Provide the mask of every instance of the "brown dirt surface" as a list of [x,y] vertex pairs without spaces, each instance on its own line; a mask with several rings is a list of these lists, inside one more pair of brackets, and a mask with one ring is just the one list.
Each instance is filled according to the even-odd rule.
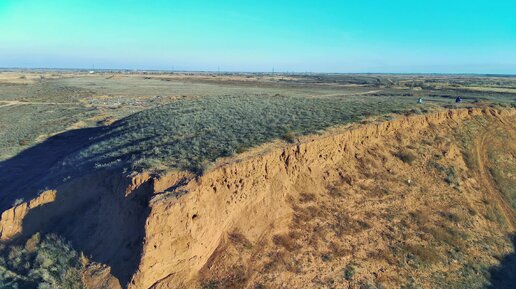
[[[516,223],[516,215],[514,210],[506,199],[506,198],[500,191],[489,171],[488,166],[491,162],[488,157],[488,146],[496,146],[496,139],[492,133],[493,128],[492,126],[487,128],[483,134],[477,137],[476,141],[475,150],[478,170],[477,175],[480,181],[485,187],[488,197],[494,199],[497,203],[505,219],[512,230],[514,230]],[[514,142],[514,127],[504,122],[503,125],[508,126],[507,130],[510,134]]]

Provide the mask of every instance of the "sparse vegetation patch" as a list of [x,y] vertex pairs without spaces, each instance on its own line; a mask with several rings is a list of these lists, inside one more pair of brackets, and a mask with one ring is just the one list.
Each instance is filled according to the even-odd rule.
[[49,235],[43,238],[38,234],[31,236],[24,244],[16,245],[0,244],[0,288],[35,289],[85,289],[81,275],[85,265],[81,261],[81,256],[67,243],[62,239],[55,235]]
[[137,169],[164,165],[170,168],[183,169],[201,173],[209,163],[220,157],[228,156],[254,146],[276,139],[282,139],[291,143],[296,141],[296,135],[315,133],[328,127],[362,119],[365,112],[376,114],[385,114],[404,106],[404,102],[388,98],[372,97],[366,102],[333,97],[323,98],[255,96],[222,96],[197,99],[185,99],[166,105],[138,113],[117,122],[95,138],[99,141],[74,155],[68,163],[101,167],[111,166],[117,160],[133,164],[133,169]]

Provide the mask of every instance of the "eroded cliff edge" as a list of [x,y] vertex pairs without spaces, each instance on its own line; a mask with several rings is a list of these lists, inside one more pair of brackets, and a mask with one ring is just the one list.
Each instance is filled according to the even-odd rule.
[[[468,253],[479,251],[475,241],[503,236],[513,231],[514,213],[503,199],[491,196],[497,188],[485,189],[486,176],[466,163],[463,149],[452,137],[455,130],[466,122],[479,117],[493,124],[506,127],[514,139],[514,109],[499,110],[487,108],[443,111],[435,114],[399,118],[392,121],[356,126],[345,130],[305,139],[298,144],[268,149],[249,157],[222,164],[198,177],[182,172],[173,172],[159,178],[145,173],[125,178],[117,172],[103,172],[84,177],[43,193],[37,198],[3,212],[0,224],[1,239],[6,240],[39,232],[54,232],[64,236],[96,262],[109,265],[112,273],[122,284],[132,288],[168,288],[203,287],[212,288],[301,287],[328,282],[379,282],[390,287],[406,281],[397,276],[412,272],[424,280],[434,273],[445,270],[441,260],[433,260],[429,272],[414,273],[414,268],[394,268],[390,262],[397,262],[398,256],[390,248],[395,247],[404,248],[417,256],[423,248],[433,246],[442,256],[449,246]],[[454,168],[457,180],[449,180],[427,166],[440,151],[441,156],[434,162],[446,168]],[[475,232],[463,245],[447,239],[450,227],[458,234],[466,229]],[[494,229],[488,217],[490,206],[501,209],[505,223]],[[349,280],[342,277],[342,266],[354,261],[359,272]],[[463,224],[441,224],[448,214],[467,220],[470,228]],[[508,253],[509,247],[501,246],[499,254]],[[485,262],[495,262],[487,256],[479,256]],[[420,227],[428,228],[421,235]]]

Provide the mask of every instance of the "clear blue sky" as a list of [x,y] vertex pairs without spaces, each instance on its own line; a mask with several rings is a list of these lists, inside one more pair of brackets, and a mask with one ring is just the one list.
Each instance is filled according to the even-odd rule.
[[100,0],[0,0],[0,67],[91,68],[94,64],[96,68],[216,70],[218,66],[225,71],[270,71],[273,67],[278,71],[349,72],[397,72],[516,73],[516,0],[476,0],[376,1],[369,0],[357,1],[299,1],[192,0],[188,1]]

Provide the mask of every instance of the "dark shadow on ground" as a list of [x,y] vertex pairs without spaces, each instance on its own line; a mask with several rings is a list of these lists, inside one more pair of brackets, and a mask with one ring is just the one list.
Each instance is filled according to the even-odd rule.
[[[148,203],[152,186],[152,180],[143,184],[129,196],[124,195],[124,180],[117,171],[114,175],[106,174],[94,174],[64,186],[57,193],[57,199],[53,202],[31,209],[23,221],[23,229],[22,236],[26,238],[39,231],[44,234],[53,233],[63,237],[71,243],[73,248],[87,256],[90,261],[108,265],[111,269],[111,274],[118,279],[123,288],[127,288],[132,276],[137,270],[142,253],[145,234],[145,224],[150,210]],[[91,188],[86,185],[92,183]]]
[[18,199],[29,200],[33,198],[42,190],[46,188],[51,189],[61,184],[67,180],[68,176],[72,177],[80,173],[79,168],[67,168],[66,171],[58,172],[52,171],[66,156],[87,146],[91,145],[95,141],[99,141],[92,139],[96,136],[105,128],[97,127],[95,128],[86,128],[64,132],[49,138],[43,142],[25,150],[13,157],[4,161],[0,161],[0,211],[7,209]]
[[120,167],[108,169],[95,169],[94,162],[90,159],[83,160],[83,164],[70,163],[70,156],[95,143],[103,140],[109,134],[111,127],[99,127],[74,130],[61,133],[29,148],[9,159],[0,162],[0,213],[11,207],[16,199],[30,200],[46,189],[57,189],[55,201],[31,209],[23,220],[21,238],[26,238],[38,232],[45,234],[54,233],[71,242],[74,249],[85,254],[92,261],[110,266],[112,275],[120,281],[122,288],[126,288],[138,266],[143,247],[145,222],[150,211],[148,203],[152,189],[152,179],[126,197],[127,178],[122,174]]
[[489,270],[490,278],[490,286],[486,287],[489,289],[512,289],[516,288],[516,234],[513,234],[511,237],[513,248],[513,252],[510,254],[503,257],[499,266],[494,267]]

